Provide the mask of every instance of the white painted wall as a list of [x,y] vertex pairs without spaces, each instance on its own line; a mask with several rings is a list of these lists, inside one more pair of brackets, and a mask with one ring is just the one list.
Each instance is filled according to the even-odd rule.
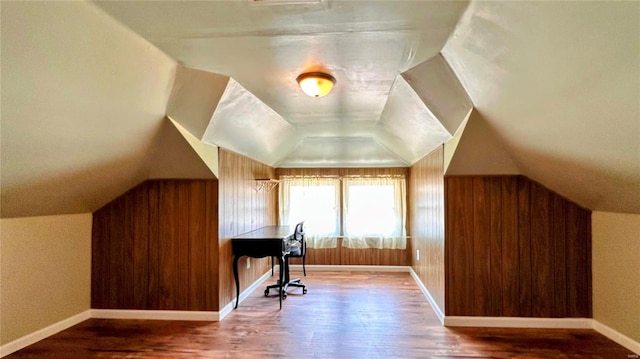
[[640,215],[605,212],[592,212],[592,264],[593,286],[593,316],[595,320],[625,335],[635,341],[640,343]]
[[0,344],[3,345],[90,309],[91,275],[91,239],[92,217],[91,213],[80,214],[0,219],[0,281],[2,285],[0,296]]

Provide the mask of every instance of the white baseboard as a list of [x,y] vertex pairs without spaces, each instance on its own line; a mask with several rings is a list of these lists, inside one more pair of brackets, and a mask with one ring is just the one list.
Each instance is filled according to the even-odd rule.
[[548,328],[571,329],[592,329],[633,352],[640,355],[640,343],[621,333],[591,318],[535,318],[513,317],[482,317],[460,316],[444,316],[444,325],[452,327],[493,327],[516,328]]
[[17,351],[64,330],[91,318],[91,310],[87,310],[41,329],[1,346],[0,347],[0,357],[6,356]]
[[[262,285],[265,281],[271,277],[271,270],[269,270],[264,274],[257,280],[253,282],[250,286],[240,293],[239,300],[239,304],[245,299],[255,290]],[[233,311],[235,305],[236,299],[234,300],[221,309],[219,313],[219,317],[218,321],[220,321],[229,314]]]
[[594,319],[593,322],[593,329],[603,335],[617,343],[628,349],[634,353],[640,355],[640,343],[625,335],[605,325]]
[[218,321],[219,316],[217,311],[190,311],[168,310],[132,310],[110,309],[91,309],[92,314],[90,318],[103,319],[127,319],[150,320],[173,320],[196,321]]
[[[427,299],[441,323],[446,326],[459,327],[494,327],[517,328],[554,328],[577,329],[592,329],[630,350],[634,353],[640,354],[640,343],[593,319],[587,318],[539,318],[503,317],[445,316],[417,275],[410,266],[379,266],[357,265],[307,265],[306,269],[312,271],[370,271],[393,272],[409,272]],[[234,310],[235,299],[218,312],[212,311],[170,311],[156,310],[152,311],[142,310],[114,310],[90,309],[15,340],[0,347],[0,358],[8,355],[91,318],[110,319],[180,320],[209,321],[220,321]],[[240,294],[239,301],[240,303],[271,276],[271,271],[269,270]],[[302,265],[292,265],[291,269],[302,270]]]
[[413,269],[413,268],[409,267],[410,273],[413,278],[420,289],[425,296],[435,313],[440,322],[444,325],[444,318],[445,318],[444,314],[437,304],[434,298],[433,298],[428,290],[421,281],[420,279]]
[[[180,320],[203,321],[220,321],[233,310],[235,303],[235,299],[220,311],[183,311],[161,310],[134,310],[102,309],[90,309],[15,340],[0,347],[0,358],[8,355],[82,322],[89,319],[130,319],[153,320]],[[246,298],[265,281],[270,277],[271,272],[270,270],[262,276],[240,294],[240,303]]]
[[444,321],[444,326],[461,327],[492,327],[515,328],[553,328],[576,329],[592,329],[592,319],[588,318],[540,318],[518,317],[493,317],[459,316],[445,316]]
[[[372,265],[305,265],[307,271],[367,271],[390,272],[409,272],[411,267],[407,266],[394,266]],[[290,265],[290,269],[302,270],[302,264]]]

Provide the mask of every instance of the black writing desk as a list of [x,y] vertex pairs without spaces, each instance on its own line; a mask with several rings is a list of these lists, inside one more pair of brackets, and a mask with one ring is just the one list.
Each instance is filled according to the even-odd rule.
[[284,294],[283,285],[289,281],[289,274],[285,267],[285,255],[289,253],[290,247],[290,240],[293,234],[294,227],[286,226],[266,226],[261,228],[236,236],[231,239],[234,258],[233,261],[233,269],[236,288],[236,301],[235,308],[238,308],[239,296],[240,292],[239,287],[239,281],[237,264],[240,257],[245,256],[256,258],[261,258],[270,256],[277,257],[280,267],[279,273],[280,295],[280,308],[282,308],[282,302]]

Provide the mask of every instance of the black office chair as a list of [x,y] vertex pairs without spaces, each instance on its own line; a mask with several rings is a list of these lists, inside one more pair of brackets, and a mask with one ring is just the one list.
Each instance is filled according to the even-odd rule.
[[[304,220],[296,225],[293,236],[293,240],[297,241],[302,244],[297,246],[302,248],[300,249],[301,254],[291,253],[288,257],[301,257],[302,259],[303,273],[306,277],[306,242],[304,239]],[[274,258],[272,255],[271,260],[271,275],[274,276]],[[294,250],[292,247],[292,251]]]
[[[296,225],[293,235],[292,235],[290,251],[285,257],[285,263],[287,274],[289,274],[289,259],[293,257],[298,257],[302,258],[304,276],[306,276],[306,270],[305,266],[306,258],[306,243],[304,233],[304,221]],[[306,295],[307,291],[306,287],[300,278],[293,279],[289,279],[289,281],[283,285],[284,297],[286,297],[286,289],[290,286],[302,288],[302,293]],[[264,293],[268,297],[270,289],[280,288],[279,280],[276,284],[267,286]]]

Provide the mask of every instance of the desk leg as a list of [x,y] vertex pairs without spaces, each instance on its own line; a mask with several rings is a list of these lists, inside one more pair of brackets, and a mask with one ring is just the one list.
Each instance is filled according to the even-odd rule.
[[279,292],[280,310],[282,307],[282,303],[284,295],[284,286],[283,288],[284,282],[284,272],[283,270],[285,261],[283,256],[279,256],[278,258],[280,267],[279,276],[279,280],[280,288]]
[[239,301],[239,278],[237,264],[238,264],[239,256],[234,256],[233,263],[233,270],[236,288],[236,301],[234,309],[237,309]]

